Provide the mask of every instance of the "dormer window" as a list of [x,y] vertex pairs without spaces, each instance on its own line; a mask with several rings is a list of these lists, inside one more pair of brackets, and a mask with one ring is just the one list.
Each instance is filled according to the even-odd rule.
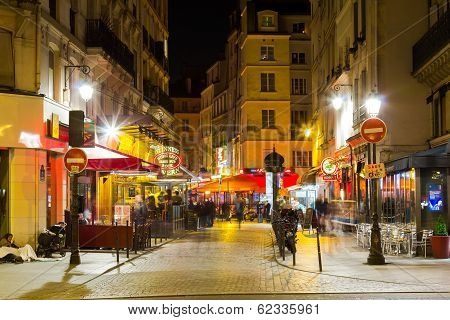
[[273,27],[274,25],[274,16],[272,15],[266,15],[262,16],[262,26],[265,27]]

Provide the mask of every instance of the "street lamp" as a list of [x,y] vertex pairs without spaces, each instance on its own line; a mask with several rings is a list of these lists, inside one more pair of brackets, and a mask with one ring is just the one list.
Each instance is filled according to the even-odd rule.
[[366,100],[366,105],[367,111],[370,117],[377,117],[379,113],[381,106],[381,101],[377,95],[373,94]]
[[[371,239],[371,243],[369,255],[366,262],[370,265],[385,265],[385,259],[382,252],[381,239],[381,233],[379,225],[378,208],[377,209],[378,199],[378,179],[370,179],[370,210],[372,218]],[[376,94],[372,93],[368,98],[365,103],[369,117],[376,118],[379,113],[381,106],[381,99]],[[368,164],[377,164],[376,143],[368,143]]]
[[84,100],[87,102],[91,99],[93,94],[93,90],[92,86],[86,83],[79,88],[79,90],[80,94],[83,100]]
[[309,138],[312,132],[312,129],[311,128],[307,128],[307,130],[306,128],[304,134],[306,138]]
[[333,106],[335,110],[339,110],[342,106],[344,102],[343,98],[341,96],[337,96],[333,98],[332,103]]

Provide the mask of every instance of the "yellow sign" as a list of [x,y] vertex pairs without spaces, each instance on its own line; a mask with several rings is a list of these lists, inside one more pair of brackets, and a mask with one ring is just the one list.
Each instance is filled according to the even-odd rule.
[[364,167],[364,175],[365,179],[377,179],[382,178],[386,176],[386,172],[385,167],[383,163],[379,163],[381,164],[366,164]]
[[59,139],[59,115],[54,113],[52,113],[51,128],[51,137],[57,139]]

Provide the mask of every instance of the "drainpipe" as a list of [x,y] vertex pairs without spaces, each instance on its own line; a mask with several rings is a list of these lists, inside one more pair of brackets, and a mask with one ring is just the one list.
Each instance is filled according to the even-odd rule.
[[40,35],[40,30],[41,10],[41,6],[40,2],[36,2],[35,13],[36,22],[35,37],[35,66],[36,70],[35,77],[35,91],[38,92],[40,88]]

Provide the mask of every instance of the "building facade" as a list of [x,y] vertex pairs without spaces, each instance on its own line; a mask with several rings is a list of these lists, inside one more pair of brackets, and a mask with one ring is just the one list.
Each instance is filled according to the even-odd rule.
[[[420,84],[412,75],[420,77],[412,52],[415,45],[428,29],[429,1],[418,1],[411,7],[408,1],[388,1],[345,0],[341,1],[312,1],[312,63],[313,155],[314,165],[321,196],[330,200],[355,200],[356,209],[362,219],[368,220],[368,201],[369,195],[367,183],[360,171],[368,161],[368,144],[361,138],[360,125],[369,117],[366,102],[368,98],[378,97],[382,103],[378,117],[386,123],[388,130],[386,138],[377,145],[377,161],[385,163],[390,181],[380,181],[382,192],[378,193],[379,206],[383,211],[383,221],[412,222],[421,224],[421,203],[423,196],[417,188],[421,169],[414,165],[403,171],[390,164],[394,160],[403,158],[428,149],[432,130],[431,115],[423,100],[429,96],[430,88]],[[325,181],[317,168],[325,158],[330,158],[339,168],[334,181]],[[398,12],[403,11],[405,7],[409,8],[399,18]],[[423,218],[425,225],[430,226],[429,219]],[[446,82],[442,76],[437,82]],[[438,136],[444,136],[442,129]]]
[[[116,151],[144,161],[154,162],[155,150],[167,146],[179,146],[181,138],[170,128],[174,122],[173,107],[168,95],[168,0],[94,1],[45,0],[41,1],[8,1],[0,4],[0,37],[1,57],[6,63],[0,67],[0,110],[9,116],[0,118],[0,195],[0,233],[12,232],[18,241],[36,246],[37,236],[45,227],[64,219],[64,210],[70,208],[69,178],[63,166],[63,155],[68,149],[69,110],[83,110],[87,122],[94,122],[98,130],[93,143],[108,149],[113,155]],[[86,206],[93,214],[92,220],[99,220],[101,215],[111,218],[112,200],[102,208],[100,204],[117,196],[113,195],[103,199],[99,190],[100,180],[107,180],[103,171],[91,168],[78,186],[78,193],[84,197]],[[78,89],[88,83],[93,89],[92,98],[87,100]],[[115,138],[111,140],[105,132],[115,130]]]

